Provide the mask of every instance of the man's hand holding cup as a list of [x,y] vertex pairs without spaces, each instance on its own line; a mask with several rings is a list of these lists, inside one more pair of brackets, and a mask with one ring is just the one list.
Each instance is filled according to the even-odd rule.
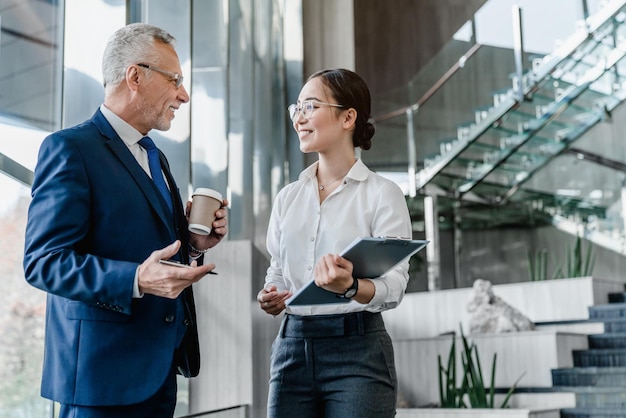
[[220,192],[207,188],[197,188],[192,196],[192,201],[187,202],[186,212],[188,217],[191,244],[194,249],[203,250],[211,248],[221,241],[227,232],[227,210],[228,200],[223,198]]

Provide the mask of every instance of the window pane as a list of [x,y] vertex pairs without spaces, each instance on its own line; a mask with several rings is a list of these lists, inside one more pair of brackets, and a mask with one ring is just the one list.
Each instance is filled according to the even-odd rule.
[[42,418],[50,416],[51,402],[41,398],[39,394],[43,352],[44,317],[45,313],[45,293],[28,285],[24,278],[22,263],[27,209],[30,199],[29,188],[0,173],[0,193],[3,197],[0,201],[0,336],[0,405],[0,418]]
[[0,171],[0,282],[0,373],[0,418],[45,418],[51,416],[52,403],[40,397],[40,386],[42,362],[45,308],[45,294],[27,284],[24,278],[22,265],[27,208],[30,200],[30,188],[13,179],[18,178],[25,182],[30,175],[23,174],[34,168],[37,150],[46,133],[60,128],[61,100],[62,51],[61,38],[62,32],[63,0],[50,1],[30,0],[0,0],[0,139],[0,153],[12,161],[3,165],[5,172]]
[[0,0],[0,122],[20,123],[50,131],[57,129],[60,125],[60,116],[61,54],[62,50],[61,39],[61,20],[64,1],[18,0]]

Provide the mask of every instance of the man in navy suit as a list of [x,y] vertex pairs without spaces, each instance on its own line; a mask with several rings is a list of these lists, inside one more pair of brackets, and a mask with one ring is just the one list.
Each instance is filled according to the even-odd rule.
[[[209,236],[187,232],[190,201],[183,207],[177,186],[170,173],[167,161],[160,151],[153,161],[160,173],[152,172],[144,139],[152,129],[168,130],[178,108],[190,99],[182,83],[182,73],[172,35],[148,24],[131,24],[120,29],[110,39],[103,56],[105,101],[92,118],[79,125],[53,133],[42,142],[35,173],[26,231],[24,266],[26,281],[48,293],[42,396],[61,403],[61,418],[169,418],[173,416],[176,400],[176,373],[192,378],[199,372],[199,353],[192,285],[214,269],[214,263],[201,265],[206,251],[221,241],[227,231],[225,199]],[[183,268],[161,264],[161,259],[173,259],[193,267]]]

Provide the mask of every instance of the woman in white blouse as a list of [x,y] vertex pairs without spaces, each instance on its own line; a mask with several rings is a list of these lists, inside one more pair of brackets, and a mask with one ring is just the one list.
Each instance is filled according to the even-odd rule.
[[[285,311],[280,331],[272,346],[268,408],[268,418],[382,418],[395,416],[396,392],[397,385],[392,344],[379,312],[396,307],[400,303],[408,282],[408,260],[402,263],[381,277],[371,280],[352,276],[352,264],[337,254],[357,237],[374,236],[412,237],[411,222],[403,193],[396,184],[372,172],[355,156],[354,147],[369,150],[375,129],[370,117],[370,93],[365,81],[351,70],[331,69],[314,73],[302,88],[297,103],[288,107],[303,153],[317,152],[319,160],[302,172],[298,180],[280,190],[273,208],[268,229],[267,245],[271,260],[263,288],[257,296],[261,309],[273,316]],[[291,306],[284,304],[290,296],[313,279],[318,286],[335,293],[347,303],[304,306]]]

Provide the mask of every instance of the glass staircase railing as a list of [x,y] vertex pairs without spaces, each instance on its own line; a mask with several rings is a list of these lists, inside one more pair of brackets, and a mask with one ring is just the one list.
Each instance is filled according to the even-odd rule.
[[[622,252],[624,241],[622,198],[626,160],[626,148],[616,123],[606,124],[626,98],[626,0],[594,2],[594,16],[576,20],[575,29],[561,39],[551,51],[516,51],[512,45],[480,45],[480,29],[467,41],[453,40],[442,53],[456,71],[441,72],[441,64],[426,69],[416,77],[408,92],[395,95],[396,110],[388,112],[395,100],[385,99],[381,108],[385,113],[377,119],[377,130],[390,139],[391,147],[396,149],[413,136],[416,144],[408,144],[409,153],[378,161],[374,159],[365,161],[381,172],[399,171],[407,167],[409,175],[405,185],[407,194],[437,194],[441,212],[458,221],[460,215],[467,226],[518,220],[522,223],[543,222],[564,225],[566,220],[585,223],[594,232],[612,236],[611,248]],[[437,84],[437,92],[423,94],[418,87],[424,78],[430,86]],[[531,68],[523,71],[513,63],[515,53]],[[461,59],[455,65],[450,50],[460,52]],[[447,76],[432,83],[436,71]],[[469,108],[486,101],[492,102],[486,106]],[[531,21],[527,27],[544,28]]]
[[[607,45],[606,37],[610,37],[609,43],[626,28],[615,24],[617,12],[597,28],[597,32],[586,38],[577,32],[568,44],[578,44],[570,56],[561,57],[557,60],[550,57],[535,70],[524,78],[526,99],[521,100],[515,96],[515,87],[511,88],[505,96],[500,93],[493,99],[496,105],[486,110],[477,111],[475,122],[459,127],[457,137],[452,142],[442,144],[442,152],[429,161],[425,161],[425,168],[418,173],[417,189],[423,188],[437,176],[444,175],[464,177],[466,181],[455,182],[453,191],[461,195],[469,191],[482,181],[493,182],[509,189],[507,197],[537,169],[547,162],[551,157],[558,154],[624,99],[623,76],[617,64],[624,58],[626,51],[626,42],[615,46]],[[501,165],[512,157],[525,163],[521,166],[512,163],[507,167]],[[503,196],[496,194],[488,197],[498,203]],[[536,75],[546,75],[535,82]],[[540,137],[539,141],[530,141],[536,136]]]

